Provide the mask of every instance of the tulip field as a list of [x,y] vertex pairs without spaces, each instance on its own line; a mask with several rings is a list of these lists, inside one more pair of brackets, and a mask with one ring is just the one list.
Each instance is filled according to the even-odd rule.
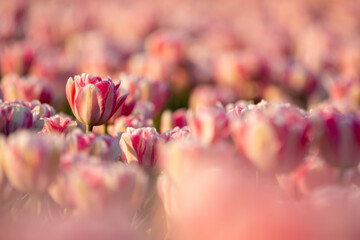
[[360,240],[360,0],[101,0],[0,0],[0,240],[274,240]]

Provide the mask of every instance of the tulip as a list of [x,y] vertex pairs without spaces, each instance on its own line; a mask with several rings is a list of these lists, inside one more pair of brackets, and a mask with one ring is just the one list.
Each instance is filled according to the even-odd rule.
[[232,135],[236,145],[242,154],[261,171],[269,173],[283,173],[288,172],[294,169],[304,160],[309,144],[309,138],[310,122],[305,112],[294,106],[287,104],[271,104],[264,101],[256,105],[250,105],[241,111],[240,118],[232,120]]
[[84,134],[79,131],[74,131],[66,136],[65,142],[64,153],[71,153],[84,152],[91,156],[96,156],[103,160],[108,161],[117,161],[120,156],[120,148],[118,142],[118,140],[108,135],[102,135],[96,136],[92,133],[88,133]]
[[41,132],[47,134],[45,133],[53,134],[51,133],[61,134],[61,133],[65,134],[65,135],[69,133],[77,127],[77,125],[76,121],[73,121],[70,117],[63,114],[59,114],[51,117],[45,118],[43,118],[44,122],[44,124],[43,128]]
[[136,162],[142,166],[146,169],[150,169],[155,167],[156,160],[156,156],[155,152],[157,143],[162,137],[157,133],[156,129],[151,127],[135,129],[135,128],[128,127],[126,132],[122,133],[119,144],[122,152],[122,158],[124,162],[128,164],[132,162]]
[[119,210],[127,216],[128,213],[131,217],[132,216],[144,200],[147,188],[147,179],[143,172],[135,166],[126,166],[120,162],[113,163],[80,163],[70,170],[69,174],[70,192],[73,196],[75,207],[82,212],[89,213],[110,210],[110,211]]
[[174,140],[181,140],[190,139],[192,136],[188,127],[186,126],[182,128],[176,127],[174,128],[164,132],[165,133],[162,133],[163,138],[167,141]]
[[153,120],[151,119],[144,119],[143,117],[139,116],[133,116],[129,115],[131,116],[124,116],[116,119],[113,125],[114,126],[109,126],[109,132],[110,132],[112,136],[116,136],[119,132],[125,132],[128,127],[136,128],[149,127],[153,127]]
[[77,75],[73,78],[69,77],[66,87],[66,95],[72,111],[77,119],[81,122],[87,125],[89,130],[90,130],[92,126],[105,124],[109,119],[118,109],[122,105],[126,98],[127,94],[122,95],[119,88],[121,84],[114,84],[110,78],[106,79],[102,79],[101,77],[96,77],[89,74],[82,74],[81,76]]
[[32,128],[36,126],[37,121],[35,121],[34,122],[32,113],[30,109],[22,104],[14,102],[3,102],[5,103],[0,103],[0,127],[1,127],[0,131],[6,135],[8,135],[13,132],[14,132],[18,129],[23,128]]
[[34,77],[20,77],[15,74],[8,74],[10,75],[5,75],[2,79],[1,85],[4,92],[4,97],[6,101],[18,100],[22,100],[29,101],[38,100],[42,103],[50,103],[52,100],[52,91],[50,86],[44,80]]
[[211,144],[217,141],[227,138],[229,135],[229,121],[225,109],[218,107],[210,107],[208,108],[200,108],[195,115],[190,112],[187,119],[189,126],[190,131],[194,137],[202,141],[207,144]]
[[6,175],[13,187],[22,192],[31,192],[40,193],[46,190],[46,189],[53,181],[58,171],[59,167],[60,155],[63,144],[62,138],[54,135],[40,135],[27,131],[20,131],[9,136],[6,143],[6,147],[3,151],[5,156],[3,164]]
[[169,110],[164,111],[161,116],[160,123],[160,132],[164,132],[173,128],[177,127],[181,128],[186,126],[187,125],[186,114],[186,109],[179,109],[174,112],[172,112]]
[[312,118],[316,132],[315,139],[320,152],[320,154],[329,165],[339,168],[343,170],[357,166],[360,161],[360,119],[358,115],[354,113],[347,113],[343,114],[334,109],[324,109],[322,110],[316,110],[311,112]]
[[156,114],[163,108],[165,104],[169,94],[169,89],[168,85],[164,82],[158,80],[154,80],[149,78],[143,77],[136,75],[124,74],[124,73],[120,75],[120,80],[125,89],[134,95],[139,94],[138,101],[148,101],[153,103],[155,108],[154,110]]

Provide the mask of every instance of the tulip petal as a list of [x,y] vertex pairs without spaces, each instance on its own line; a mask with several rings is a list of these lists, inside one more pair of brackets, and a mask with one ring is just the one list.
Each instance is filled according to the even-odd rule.
[[75,88],[74,81],[72,77],[70,77],[67,82],[66,87],[66,96],[70,106],[73,112],[74,112],[74,102],[75,92]]
[[132,141],[130,137],[127,133],[123,133],[120,140],[120,145],[122,153],[122,157],[125,162],[128,163],[135,161],[133,162],[138,162],[137,154],[135,149],[134,149]]
[[92,125],[100,125],[104,123],[99,121],[101,115],[104,110],[102,105],[102,101],[101,94],[99,90],[95,85],[91,84],[90,84],[83,87],[75,100],[75,109],[74,113],[80,121],[87,125],[91,124]]

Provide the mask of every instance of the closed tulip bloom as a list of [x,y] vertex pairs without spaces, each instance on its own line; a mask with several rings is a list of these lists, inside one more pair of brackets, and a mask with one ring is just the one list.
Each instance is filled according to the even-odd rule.
[[35,133],[27,131],[20,131],[9,136],[6,143],[5,156],[3,163],[5,173],[13,187],[22,192],[43,192],[52,182],[58,172],[60,156],[63,144],[62,138],[54,135],[39,135]]
[[179,109],[173,112],[172,112],[169,110],[164,111],[161,116],[160,125],[160,132],[162,132],[162,133],[173,128],[177,127],[181,128],[186,126],[187,125],[186,114],[187,113],[186,109]]
[[63,114],[59,114],[48,118],[43,118],[44,122],[43,130],[40,132],[50,134],[56,133],[54,134],[59,134],[64,133],[62,134],[67,134],[69,133],[77,127],[77,122],[71,119],[70,117]]
[[122,153],[122,157],[125,163],[137,162],[140,165],[147,169],[154,168],[156,161],[156,156],[155,152],[157,143],[162,137],[157,133],[156,129],[151,127],[134,129],[134,128],[128,127],[126,132],[121,135],[120,142],[120,146]]
[[66,136],[64,151],[64,153],[71,153],[83,152],[89,154],[90,156],[94,156],[98,157],[103,160],[108,161],[117,161],[121,155],[118,140],[108,135],[102,135],[96,136],[92,133],[83,133],[80,131],[75,130]]
[[4,97],[6,101],[18,100],[22,100],[29,101],[38,100],[42,103],[51,103],[53,94],[50,85],[44,80],[40,79],[36,77],[21,77],[15,74],[8,74],[10,75],[5,75],[2,79],[1,85],[3,89],[4,93]]
[[128,127],[136,128],[149,127],[153,127],[153,120],[151,119],[144,119],[143,117],[139,116],[135,116],[129,115],[131,116],[125,116],[117,118],[114,123],[113,126],[109,126],[109,134],[110,132],[112,136],[116,136],[117,134],[121,132],[125,132]]
[[102,79],[101,77],[96,77],[89,74],[82,74],[81,76],[77,75],[73,78],[69,78],[66,87],[66,95],[71,108],[76,118],[83,123],[92,126],[105,124],[109,119],[118,109],[122,105],[128,94],[122,94],[119,88],[121,84],[114,84],[110,78],[106,79]]
[[35,125],[33,119],[33,115],[30,109],[27,107],[21,104],[10,102],[0,103],[0,127],[1,127],[0,131],[6,135],[8,135],[13,132],[14,132],[18,129],[25,128],[31,128]]
[[232,135],[236,145],[242,154],[253,164],[260,170],[264,172],[279,173],[283,173],[291,171],[297,167],[304,159],[307,152],[309,141],[309,137],[310,121],[305,112],[296,107],[289,104],[271,104],[264,101],[256,105],[250,105],[241,112],[240,117],[232,122]]
[[70,192],[73,196],[75,207],[82,212],[90,213],[107,210],[108,209],[112,211],[119,210],[123,213],[128,213],[131,217],[144,200],[147,188],[147,178],[143,172],[135,166],[125,166],[122,162],[108,163],[96,163],[81,163],[75,166],[69,173]]
[[219,140],[224,139],[229,136],[229,120],[227,115],[225,109],[218,107],[211,107],[207,108],[200,108],[196,114],[190,113],[189,112],[187,120],[188,122],[190,131],[193,136],[206,144],[211,144]]
[[55,115],[56,113],[55,109],[50,105],[48,104],[41,104],[39,101],[35,100],[36,101],[32,101],[29,106],[30,106],[34,119],[49,118]]
[[332,109],[320,110],[312,112],[312,118],[317,135],[315,136],[317,145],[321,155],[329,165],[343,169],[351,168],[357,166],[360,161],[360,119],[358,115],[354,113],[349,113],[343,114],[336,110]]

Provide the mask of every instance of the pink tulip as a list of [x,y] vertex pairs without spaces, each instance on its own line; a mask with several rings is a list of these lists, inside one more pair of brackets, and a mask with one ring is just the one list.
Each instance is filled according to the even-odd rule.
[[18,100],[22,100],[29,101],[38,100],[42,103],[50,103],[52,100],[52,91],[51,87],[47,83],[47,82],[41,79],[34,77],[20,77],[15,74],[6,75],[2,78],[1,85],[4,92],[4,97],[6,101]]
[[128,127],[137,128],[149,127],[153,127],[153,120],[149,119],[144,119],[143,117],[139,116],[133,116],[129,115],[131,116],[125,116],[117,118],[114,123],[113,126],[109,126],[109,132],[110,132],[112,136],[116,136],[117,134],[121,132],[125,132]]
[[20,131],[9,136],[6,143],[6,147],[3,154],[6,156],[3,162],[4,170],[10,182],[18,191],[25,192],[43,192],[53,181],[59,169],[59,162],[63,144],[63,139],[55,135],[38,135],[34,133],[25,131]]
[[73,121],[70,117],[63,114],[59,114],[51,117],[45,118],[43,118],[44,122],[44,126],[41,132],[47,134],[52,134],[54,133],[59,134],[63,133],[65,135],[69,133],[77,127],[77,125],[76,121]]
[[92,156],[96,156],[103,160],[108,161],[117,161],[121,154],[120,148],[118,142],[118,140],[108,135],[102,135],[96,136],[92,133],[82,133],[79,131],[74,131],[69,134],[66,137],[64,151],[64,153],[68,153],[73,152],[73,153],[80,152],[84,152]]
[[190,112],[187,119],[189,126],[190,131],[193,136],[198,139],[207,144],[211,144],[217,141],[225,139],[229,136],[229,120],[227,115],[225,109],[218,107],[211,107],[207,108],[199,108],[196,114]]
[[162,133],[173,128],[177,127],[182,128],[186,126],[187,125],[186,114],[186,109],[179,109],[174,112],[172,112],[169,110],[164,111],[161,116],[160,125],[160,132],[162,132]]
[[315,139],[321,155],[329,165],[343,169],[351,168],[357,166],[360,161],[360,119],[358,115],[354,113],[349,113],[343,114],[336,110],[332,109],[312,111],[312,118],[314,123]]
[[147,179],[143,172],[135,166],[126,166],[120,162],[104,163],[80,163],[74,166],[69,172],[70,192],[73,196],[75,207],[82,212],[91,213],[107,210],[116,211],[120,210],[126,217],[129,213],[131,217],[140,206],[143,201],[144,200],[147,188]]
[[162,135],[166,142],[167,141],[174,140],[178,141],[179,140],[183,140],[192,138],[192,136],[188,127],[186,126],[182,128],[176,127],[172,129],[165,131]]
[[71,108],[74,114],[78,120],[87,125],[93,126],[94,125],[101,125],[106,123],[109,119],[118,109],[122,105],[128,94],[121,95],[120,88],[120,84],[115,85],[110,78],[106,79],[102,79],[101,77],[96,77],[89,74],[82,74],[81,76],[77,75],[73,78],[69,77],[66,87],[66,95]]
[[155,113],[158,113],[164,106],[168,97],[169,93],[169,89],[168,85],[164,82],[157,80],[155,80],[137,75],[121,74],[120,79],[123,87],[133,95],[139,94],[138,101],[148,101],[153,103],[155,108]]
[[124,133],[122,134],[119,142],[122,153],[122,157],[125,163],[137,162],[138,164],[142,166],[146,169],[150,169],[155,167],[156,159],[156,146],[157,142],[162,138],[157,132],[155,128],[148,127],[146,128],[140,128],[136,129],[134,128],[128,127]]
[[295,170],[288,175],[277,176],[278,181],[280,185],[289,196],[294,199],[299,199],[305,196],[310,194],[318,189],[329,186],[336,185],[338,182],[338,178],[336,170],[328,165],[324,162],[319,159],[310,159],[302,164]]
[[10,73],[16,73],[21,75],[26,74],[29,70],[33,61],[34,57],[34,47],[29,44],[30,43],[22,42],[16,42],[12,44],[7,46],[4,50],[1,61],[1,71],[3,75]]
[[234,89],[225,88],[217,86],[205,85],[198,85],[193,89],[189,98],[189,108],[194,111],[196,112],[198,108],[203,107],[210,107],[215,106],[219,103],[220,103],[225,106],[226,105],[235,102],[237,99],[237,95],[235,91],[234,93]]
[[180,62],[185,56],[186,45],[188,38],[184,32],[177,31],[163,30],[158,30],[147,37],[145,41],[145,48],[146,52],[152,55],[160,57],[164,61],[172,63]]
[[305,112],[294,106],[278,103],[271,104],[264,101],[256,105],[249,105],[247,108],[243,109],[239,118],[232,121],[232,135],[236,145],[242,154],[261,171],[281,173],[288,172],[294,169],[303,161],[308,149],[310,122]]
[[13,102],[3,102],[5,103],[0,103],[0,127],[2,127],[0,131],[6,135],[8,135],[18,129],[23,128],[34,128],[37,122],[33,120],[33,115],[30,109],[24,105]]

